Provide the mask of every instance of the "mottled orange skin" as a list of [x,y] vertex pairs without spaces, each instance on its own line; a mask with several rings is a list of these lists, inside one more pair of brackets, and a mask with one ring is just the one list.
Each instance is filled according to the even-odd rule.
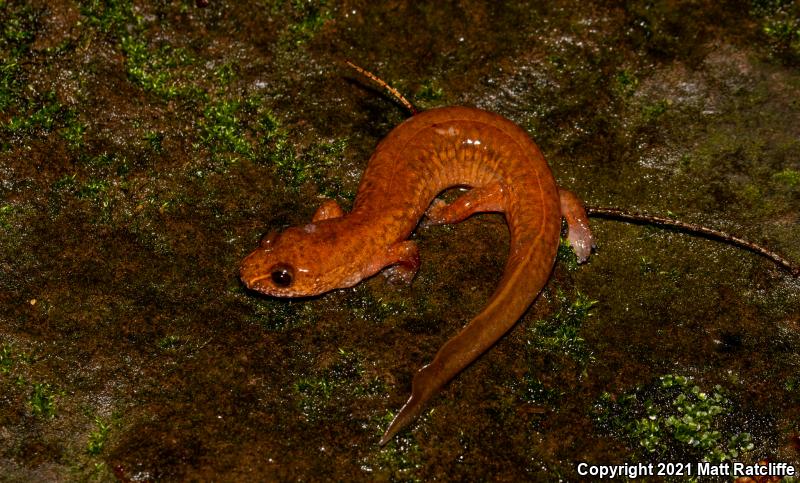
[[[326,204],[316,213],[314,222],[270,236],[242,262],[241,277],[248,288],[273,296],[309,296],[353,285],[391,265],[396,275],[410,281],[419,264],[416,245],[407,239],[427,210],[429,223],[456,223],[477,212],[491,211],[504,213],[510,232],[510,252],[501,282],[484,309],[459,333],[442,347],[432,362],[419,371],[412,382],[412,395],[380,441],[382,445],[417,416],[424,405],[441,387],[495,343],[515,324],[548,280],[557,252],[562,216],[566,217],[571,230],[569,236],[581,260],[587,258],[592,242],[583,208],[573,194],[558,190],[551,171],[536,145],[520,127],[498,115],[468,107],[448,107],[418,113],[394,129],[376,148],[364,173],[352,211],[343,215],[337,205]],[[432,202],[439,193],[452,186],[465,186],[473,189],[449,205]],[[277,286],[271,275],[276,266],[293,268],[291,286]]]

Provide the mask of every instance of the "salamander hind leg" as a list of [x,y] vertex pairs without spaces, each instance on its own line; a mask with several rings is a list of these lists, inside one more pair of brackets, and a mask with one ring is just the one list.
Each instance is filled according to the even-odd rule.
[[472,189],[449,204],[439,199],[434,200],[426,214],[427,219],[422,225],[426,226],[458,223],[476,213],[487,212],[503,212],[503,204],[504,192],[501,184],[492,184],[487,186]]
[[559,188],[560,204],[562,217],[566,220],[568,229],[567,238],[569,243],[575,252],[579,263],[583,263],[587,261],[591,253],[592,249],[596,247],[593,236],[590,229],[587,215],[582,202],[572,192]]

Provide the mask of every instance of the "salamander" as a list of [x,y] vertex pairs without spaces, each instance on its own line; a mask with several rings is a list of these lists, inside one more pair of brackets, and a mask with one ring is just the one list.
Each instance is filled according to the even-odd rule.
[[[567,237],[580,262],[586,261],[594,244],[583,205],[573,193],[558,188],[550,169],[538,147],[521,127],[496,114],[470,107],[445,107],[417,113],[392,130],[377,146],[363,174],[351,212],[345,213],[333,199],[322,203],[308,224],[266,234],[257,248],[243,260],[239,277],[249,289],[276,297],[312,296],[353,285],[387,268],[394,279],[411,282],[420,264],[418,246],[408,238],[424,215],[426,224],[455,224],[478,212],[503,212],[510,231],[510,251],[500,283],[483,310],[441,348],[430,363],[419,370],[413,378],[411,396],[393,420],[380,441],[381,446],[416,418],[425,405],[442,387],[501,338],[518,321],[548,280],[556,257],[563,217],[568,225]],[[470,189],[448,205],[437,197],[443,190],[458,186]]]

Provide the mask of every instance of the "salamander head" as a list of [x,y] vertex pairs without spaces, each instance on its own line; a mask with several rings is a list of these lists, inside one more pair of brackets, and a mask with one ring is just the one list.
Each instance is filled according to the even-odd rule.
[[291,227],[280,233],[270,232],[263,236],[257,249],[244,259],[240,267],[240,278],[248,288],[270,296],[283,297],[313,296],[335,289],[354,285],[358,280],[351,281],[346,272],[350,264],[342,260],[342,251],[336,248],[335,230],[331,230],[328,223],[312,223],[301,227]]

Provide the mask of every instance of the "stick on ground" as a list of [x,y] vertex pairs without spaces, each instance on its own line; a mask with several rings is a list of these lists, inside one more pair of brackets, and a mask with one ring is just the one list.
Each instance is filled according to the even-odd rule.
[[387,83],[372,73],[348,60],[344,61],[348,66],[357,71],[357,72],[371,80],[387,91],[414,115],[416,115],[417,111],[413,105],[398,91]]
[[795,277],[800,276],[800,266],[795,265],[775,252],[754,243],[718,230],[699,225],[663,217],[627,211],[616,208],[586,206],[587,215],[627,221],[638,223],[643,223],[669,227],[723,241],[730,244],[759,254],[771,260],[778,265],[786,269]]

